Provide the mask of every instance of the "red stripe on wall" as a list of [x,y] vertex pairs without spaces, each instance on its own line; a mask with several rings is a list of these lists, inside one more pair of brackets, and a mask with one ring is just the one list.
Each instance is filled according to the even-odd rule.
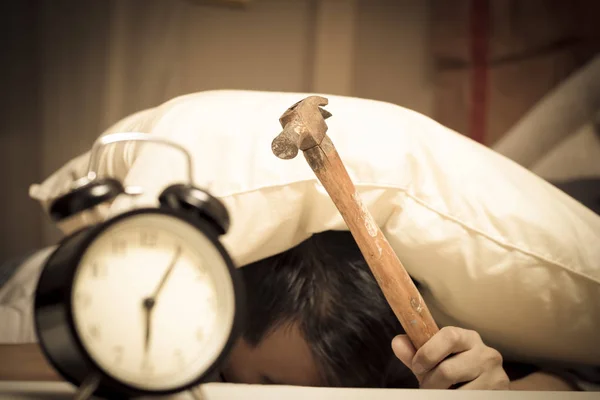
[[470,98],[469,136],[473,139],[481,143],[485,143],[488,102],[488,73],[489,39],[489,0],[471,0],[470,13],[470,45],[471,67]]

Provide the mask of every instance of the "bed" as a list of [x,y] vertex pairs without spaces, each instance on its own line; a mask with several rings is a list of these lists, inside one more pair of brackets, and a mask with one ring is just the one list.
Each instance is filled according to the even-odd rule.
[[[495,153],[409,110],[378,102],[329,95],[335,118],[330,125],[331,134],[368,207],[376,211],[374,216],[412,276],[426,283],[424,296],[439,324],[471,327],[508,355],[521,355],[532,360],[549,353],[582,390],[598,390],[600,354],[597,345],[600,269],[596,244],[600,227],[594,185],[587,182],[583,192],[576,182],[582,175],[546,177],[554,186],[510,160],[506,144]],[[199,183],[225,202],[237,224],[224,243],[240,266],[286,249],[314,232],[343,227],[343,223],[304,163],[277,164],[268,156],[249,157],[248,146],[255,155],[269,152],[268,141],[278,132],[277,118],[284,109],[307,94],[236,91],[213,91],[182,97],[127,118],[104,132],[138,131],[167,136],[196,152]],[[35,343],[29,302],[43,261],[53,251],[51,247],[16,260],[7,260],[0,268],[0,337],[3,343]],[[205,398],[357,398],[474,398],[482,395],[475,392],[450,392],[338,389],[212,384],[205,386]],[[147,197],[141,196],[137,205],[147,205],[163,183],[181,178],[174,171],[181,161],[132,147],[112,148],[108,161],[104,159],[104,172],[150,189]],[[32,188],[31,195],[47,210],[49,199],[69,187],[71,177],[84,174],[88,154],[71,161],[45,182]],[[28,398],[66,398],[72,388],[60,382],[45,383],[33,382],[0,382],[0,396]],[[393,142],[400,152],[378,147],[381,157],[365,159],[366,139],[358,134],[376,120],[381,124],[371,135]],[[565,397],[563,393],[485,392],[487,398],[546,399]],[[95,216],[101,220],[132,206],[118,200]],[[484,302],[463,301],[452,293],[475,298],[507,299],[492,308]],[[256,214],[268,215],[259,221],[264,225],[250,242],[248,229],[257,227]],[[232,165],[240,159],[236,173],[217,167],[223,163]],[[233,104],[240,111],[236,119],[226,118]],[[472,158],[449,157],[448,147],[458,154],[471,154]],[[61,228],[68,234],[89,221]],[[569,397],[593,398],[594,393],[570,393]],[[173,171],[162,168],[157,159],[174,166]],[[486,186],[489,175],[494,177],[496,186]],[[446,252],[431,252],[434,245],[442,247]],[[245,130],[239,130],[238,120],[246,121]],[[309,222],[299,223],[296,216],[303,215]],[[546,290],[541,295],[531,296],[534,290]],[[585,315],[577,312],[583,303]],[[501,326],[497,332],[486,326]],[[519,305],[522,314],[512,312]],[[473,260],[472,253],[484,258]]]
[[[511,392],[499,391],[495,392],[465,391],[400,390],[344,389],[311,388],[303,387],[220,384],[207,384],[200,389],[202,397],[195,398],[188,393],[162,398],[177,400],[195,400],[199,398],[206,400],[275,400],[286,399],[290,400],[313,399],[344,400],[395,400],[399,399],[412,400],[478,400],[482,398],[493,400],[563,400],[567,398],[577,400],[588,400],[597,399],[598,394],[591,392],[571,392],[567,394],[560,392]],[[0,399],[23,400],[53,400],[72,399],[74,392],[71,386],[61,383],[33,382],[0,382]]]

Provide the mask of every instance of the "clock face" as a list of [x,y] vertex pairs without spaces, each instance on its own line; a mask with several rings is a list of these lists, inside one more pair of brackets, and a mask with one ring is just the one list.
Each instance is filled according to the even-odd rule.
[[110,376],[135,388],[148,391],[174,390],[197,380],[218,358],[227,342],[232,328],[235,310],[234,289],[226,263],[211,241],[195,228],[181,220],[165,214],[147,213],[134,215],[113,224],[96,238],[83,257],[74,278],[72,296],[72,309],[75,328],[86,350],[102,370]]

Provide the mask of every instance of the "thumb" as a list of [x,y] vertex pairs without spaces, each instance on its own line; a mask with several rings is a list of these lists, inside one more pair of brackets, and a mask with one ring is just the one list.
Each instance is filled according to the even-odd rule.
[[392,341],[392,349],[396,357],[405,365],[410,369],[412,368],[412,360],[416,352],[414,347],[407,335],[397,335]]

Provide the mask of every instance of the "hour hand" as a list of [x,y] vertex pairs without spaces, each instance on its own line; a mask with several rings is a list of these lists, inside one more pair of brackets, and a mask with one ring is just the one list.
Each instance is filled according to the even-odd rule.
[[148,352],[150,343],[151,335],[151,323],[152,311],[155,303],[153,298],[146,298],[143,302],[144,313],[145,319],[145,333],[144,346],[145,352]]

